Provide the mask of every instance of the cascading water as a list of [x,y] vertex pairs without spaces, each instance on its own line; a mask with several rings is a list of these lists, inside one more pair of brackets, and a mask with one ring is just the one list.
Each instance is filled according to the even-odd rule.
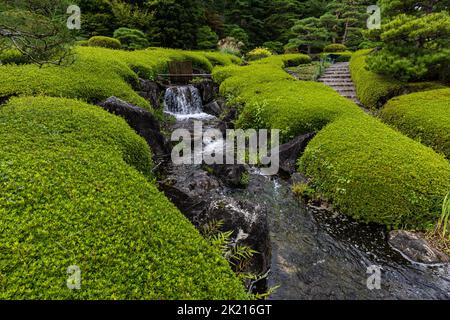
[[169,87],[166,91],[164,100],[165,104],[166,110],[167,111],[174,114],[180,114],[184,115],[200,113],[202,110],[202,102],[199,91],[198,89],[191,85],[186,86],[179,86]]
[[[269,209],[270,240],[272,255],[271,271],[267,280],[269,287],[281,286],[271,297],[275,299],[450,299],[450,265],[432,267],[414,264],[407,261],[387,245],[385,228],[359,224],[339,215],[334,216],[322,210],[302,205],[294,196],[287,182],[277,177],[270,178],[261,176],[257,169],[252,169],[247,189],[224,189],[220,191],[238,201],[243,200],[265,205]],[[172,129],[187,129],[193,133],[193,121],[202,120],[204,130],[218,127],[220,120],[203,112],[201,93],[193,86],[168,87],[165,96],[165,112],[175,116],[177,120]],[[383,271],[380,290],[370,290],[367,286],[368,275],[367,271],[369,266],[381,266]],[[172,167],[171,176],[175,181],[183,181],[201,168],[194,165],[186,165]],[[203,141],[203,149],[209,151],[216,148],[217,144],[221,145],[221,141]],[[203,138],[194,135],[194,140]]]
[[184,86],[173,86],[166,89],[164,100],[165,112],[174,116],[179,120],[191,118],[198,118],[200,119],[213,117],[203,112],[202,99],[199,90],[195,87],[191,85],[186,85]]

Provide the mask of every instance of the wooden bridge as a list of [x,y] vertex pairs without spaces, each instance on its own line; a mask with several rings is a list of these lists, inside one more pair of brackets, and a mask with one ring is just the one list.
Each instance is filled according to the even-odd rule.
[[171,83],[180,84],[189,84],[195,77],[208,78],[212,78],[211,74],[194,73],[193,67],[191,61],[173,61],[169,63],[169,74],[159,74],[157,75],[159,79],[168,79]]

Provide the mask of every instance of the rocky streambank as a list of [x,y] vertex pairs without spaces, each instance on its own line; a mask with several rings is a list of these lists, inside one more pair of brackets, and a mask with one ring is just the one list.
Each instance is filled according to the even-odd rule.
[[[241,165],[173,165],[170,160],[172,146],[167,135],[162,134],[162,124],[149,112],[112,97],[99,104],[105,109],[124,118],[136,132],[145,138],[154,152],[159,165],[157,173],[161,190],[199,230],[212,221],[223,221],[222,231],[232,231],[232,245],[245,245],[258,252],[245,270],[259,276],[257,281],[248,281],[248,287],[257,292],[263,292],[270,287],[281,286],[271,297],[283,299],[400,299],[417,298],[450,299],[450,271],[445,256],[431,248],[427,242],[417,238],[413,234],[401,232],[388,232],[384,226],[360,224],[316,202],[307,205],[292,194],[291,186],[299,182],[307,185],[310,181],[296,173],[296,162],[315,133],[300,136],[280,147],[280,158],[281,176],[266,177],[261,175],[258,168]],[[215,128],[222,132],[233,127],[236,110],[227,106],[224,99],[218,96],[217,86],[210,80],[200,81],[187,90],[174,90],[168,85],[140,80],[139,93],[158,108],[167,110],[166,101],[189,103],[191,98],[201,102],[200,109],[190,114],[190,106],[183,106],[181,115],[170,112],[177,119],[163,126],[170,132],[181,128],[193,132],[193,120],[203,120],[204,129]],[[367,288],[368,268],[372,266],[379,266],[382,270],[382,287],[378,290],[371,290]],[[174,95],[189,91],[189,97],[167,97],[168,90]]]

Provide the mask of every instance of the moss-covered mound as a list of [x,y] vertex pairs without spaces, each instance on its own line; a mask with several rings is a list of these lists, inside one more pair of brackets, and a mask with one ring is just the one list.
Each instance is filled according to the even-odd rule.
[[421,91],[431,90],[445,88],[445,86],[439,83],[431,82],[407,83],[384,76],[367,70],[366,57],[373,50],[369,49],[366,49],[355,52],[350,61],[350,68],[353,81],[354,81],[358,97],[362,104],[369,109],[379,109],[389,100],[394,97],[405,94]]
[[[151,178],[152,163],[149,149],[144,140],[135,134],[123,120],[98,108],[78,101],[55,98],[38,97],[34,98],[15,98],[0,109],[0,242],[0,298],[37,299],[223,299],[246,298],[242,286],[218,251],[210,247],[190,223],[157,189]],[[69,290],[66,285],[68,266],[79,266],[81,273],[81,290]]]
[[287,141],[297,135],[309,132],[318,131],[335,118],[345,113],[361,113],[358,107],[349,100],[342,97],[332,89],[320,83],[303,81],[297,81],[283,70],[284,66],[310,62],[309,58],[302,55],[287,55],[283,56],[276,56],[251,63],[247,66],[242,67],[234,66],[223,68],[217,68],[213,74],[215,80],[221,82],[220,90],[223,95],[234,97],[236,102],[243,104],[243,109],[237,122],[238,126],[244,128],[280,128],[283,141]]
[[397,228],[428,228],[437,222],[443,199],[450,188],[450,166],[447,161],[432,150],[400,134],[367,115],[341,117],[321,131],[309,145],[300,162],[300,169],[312,178],[317,190],[328,199],[332,199],[334,205],[342,211],[361,221],[382,223]]
[[283,71],[287,57],[278,56],[259,61],[244,67],[235,66],[218,69],[214,74],[215,78],[221,81],[221,93],[230,95],[235,102],[239,102],[244,106],[236,125],[243,127],[281,129],[284,141],[304,132],[320,131],[310,144],[300,162],[300,169],[310,177],[321,194],[333,202],[339,210],[362,221],[383,223],[395,227],[427,228],[438,220],[441,203],[450,188],[450,166],[446,160],[432,150],[406,137],[362,112],[356,105],[322,84],[294,80]]
[[443,154],[450,159],[450,89],[436,90],[406,95],[390,100],[380,114],[382,120],[394,126],[409,137],[417,140]]
[[95,103],[114,95],[129,102],[149,109],[149,103],[132,89],[132,85],[137,83],[138,76],[148,79],[152,79],[159,73],[166,73],[169,61],[175,60],[182,61],[187,60],[192,61],[195,67],[208,71],[212,70],[214,65],[227,65],[239,62],[238,58],[227,54],[207,52],[193,52],[170,49],[152,48],[130,52],[126,51],[89,47],[75,47],[75,63],[64,67],[52,66],[45,66],[41,68],[35,65],[6,65],[0,66],[0,98],[16,95],[37,95],[42,94],[50,96],[82,99],[88,102]]

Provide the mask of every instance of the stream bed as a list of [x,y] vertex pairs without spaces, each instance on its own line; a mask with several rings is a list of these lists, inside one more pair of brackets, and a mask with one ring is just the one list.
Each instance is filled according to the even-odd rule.
[[[383,226],[360,224],[342,215],[319,208],[305,205],[292,194],[289,181],[276,176],[272,177],[262,176],[256,168],[251,168],[248,187],[244,189],[240,188],[226,188],[224,196],[245,200],[257,204],[264,204],[268,211],[268,221],[271,253],[270,271],[267,278],[267,287],[280,287],[271,295],[271,299],[404,299],[450,299],[450,265],[427,266],[410,262],[399,253],[390,247],[387,241],[387,232]],[[172,90],[166,95],[166,99],[172,106],[165,111],[176,116],[177,120],[172,129],[192,127],[192,120],[202,120],[205,129],[215,127],[219,119],[201,112],[195,90]],[[380,289],[368,290],[367,281],[370,275],[367,269],[372,266],[381,268]],[[183,179],[192,171],[199,170],[199,166],[173,166],[171,174]],[[194,107],[184,106],[188,101],[194,101]],[[173,96],[181,92],[188,95],[183,97]]]

